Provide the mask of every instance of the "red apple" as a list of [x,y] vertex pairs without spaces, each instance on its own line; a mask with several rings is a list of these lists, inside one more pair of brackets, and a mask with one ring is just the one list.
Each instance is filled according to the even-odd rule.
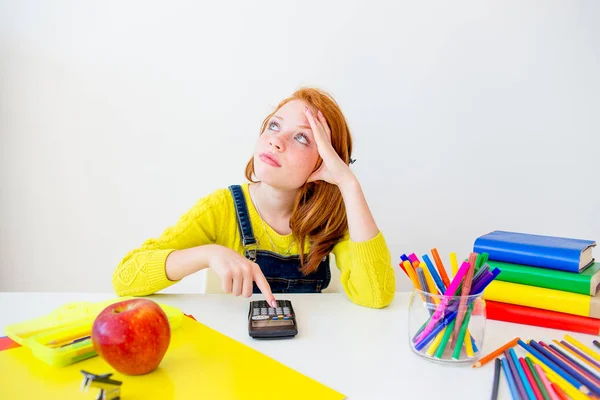
[[171,336],[169,323],[166,315],[159,305],[150,300],[142,298],[135,298],[115,303],[106,307],[96,318],[93,324],[91,338],[95,350],[105,361],[119,372],[129,375],[138,375],[148,373],[157,368],[168,348]]

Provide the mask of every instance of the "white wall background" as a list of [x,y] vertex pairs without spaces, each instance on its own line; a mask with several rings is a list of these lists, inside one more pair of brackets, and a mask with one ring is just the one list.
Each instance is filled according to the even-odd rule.
[[[422,254],[436,246],[446,259],[450,250],[466,257],[477,235],[500,229],[600,240],[600,151],[600,1],[448,1],[330,2],[319,1],[107,2],[5,0],[0,5],[0,291],[111,291],[110,275],[124,254],[176,221],[199,198],[221,187],[244,181],[243,169],[252,152],[262,119],[276,103],[302,85],[314,85],[330,91],[340,103],[350,123],[356,145],[354,170],[362,183],[377,222],[387,238],[394,261],[404,252]],[[179,283],[170,291],[200,291],[201,275]],[[409,281],[399,272],[398,290],[409,289]]]

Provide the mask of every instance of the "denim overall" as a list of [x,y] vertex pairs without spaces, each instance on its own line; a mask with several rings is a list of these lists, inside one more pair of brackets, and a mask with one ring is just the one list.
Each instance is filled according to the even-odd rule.
[[[317,270],[310,274],[305,276],[300,272],[300,260],[298,255],[288,256],[283,256],[271,251],[258,250],[258,242],[254,235],[246,203],[242,189],[238,184],[229,187],[235,204],[238,226],[241,236],[246,258],[258,264],[267,280],[273,293],[318,293],[329,285],[331,278],[329,264],[329,256],[324,257],[320,263]],[[261,293],[256,284],[253,283],[253,293]]]

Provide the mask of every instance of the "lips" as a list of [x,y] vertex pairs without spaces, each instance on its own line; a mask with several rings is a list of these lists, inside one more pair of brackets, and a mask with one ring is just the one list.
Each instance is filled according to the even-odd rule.
[[261,153],[260,155],[259,153],[259,158],[265,163],[274,167],[281,167],[281,165],[277,159],[273,154],[269,153]]

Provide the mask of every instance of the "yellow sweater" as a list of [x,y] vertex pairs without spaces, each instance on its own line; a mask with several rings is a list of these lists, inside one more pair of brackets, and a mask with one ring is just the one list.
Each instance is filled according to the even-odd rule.
[[[161,290],[177,282],[168,279],[165,271],[166,259],[172,251],[210,244],[218,244],[234,250],[243,255],[244,253],[237,225],[233,199],[228,189],[220,189],[201,199],[171,227],[167,228],[160,237],[147,240],[140,247],[129,252],[120,263],[113,274],[112,281],[116,294],[120,296],[145,296]],[[389,250],[381,231],[373,238],[363,242],[352,242],[348,234],[334,246],[333,251],[340,272],[341,282],[350,300],[359,305],[376,308],[386,307],[393,300],[396,283]],[[271,243],[263,227],[262,221],[249,196],[247,183],[242,186],[255,236],[259,239],[260,249],[273,251]],[[293,241],[293,235],[280,235],[269,226],[264,224],[279,253],[286,253]],[[289,254],[299,254],[300,248],[294,243]]]

